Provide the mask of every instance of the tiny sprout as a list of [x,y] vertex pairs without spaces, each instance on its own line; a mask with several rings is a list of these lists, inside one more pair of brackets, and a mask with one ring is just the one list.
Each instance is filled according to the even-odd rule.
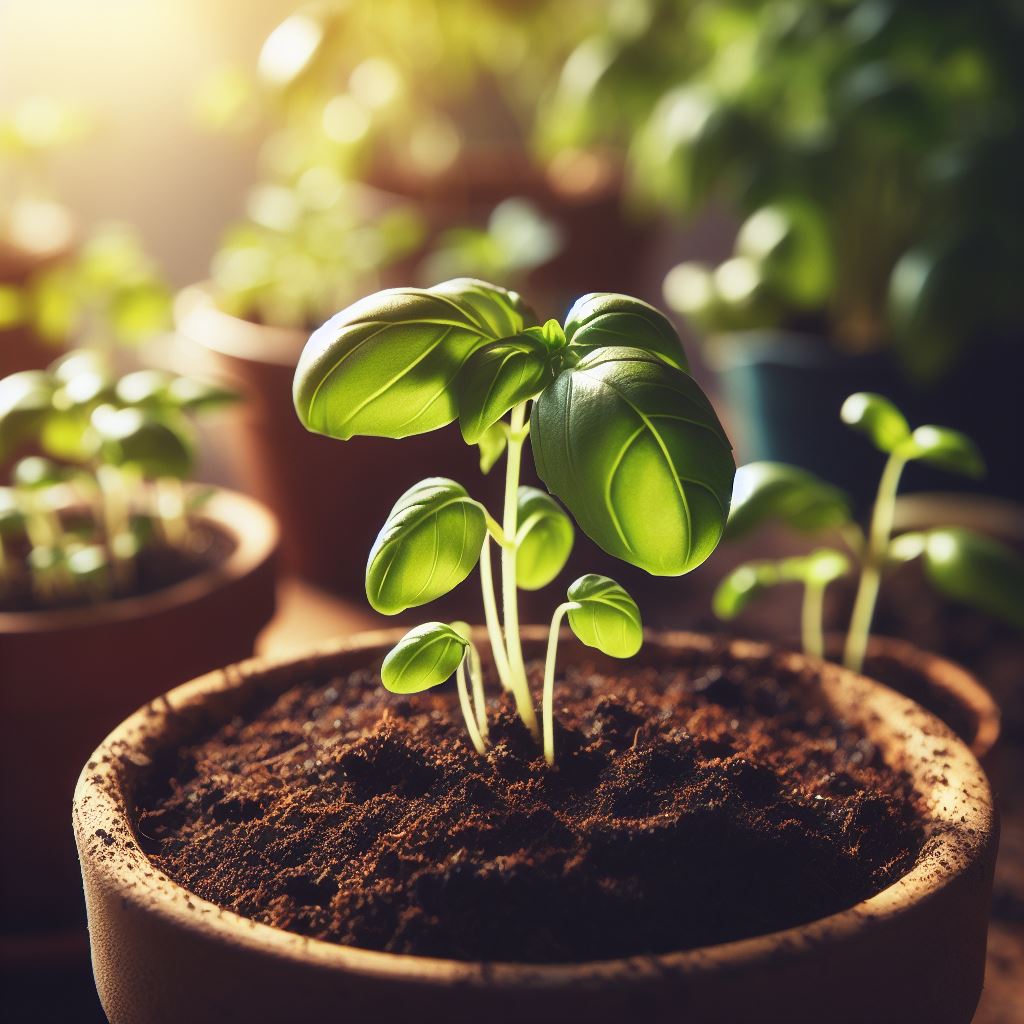
[[825,588],[855,565],[860,576],[844,651],[844,664],[857,671],[862,668],[879,590],[886,570],[894,564],[921,559],[927,580],[941,593],[953,600],[971,605],[1024,630],[1024,562],[1011,548],[966,529],[939,528],[892,537],[895,503],[902,471],[910,461],[923,461],[955,473],[977,478],[985,473],[984,461],[972,440],[954,429],[928,425],[912,429],[896,405],[878,394],[856,393],[845,400],[840,413],[844,422],[861,432],[887,457],[866,534],[853,519],[848,499],[838,489],[800,468],[774,463],[751,463],[737,471],[733,503],[725,533],[730,539],[743,536],[770,520],[780,521],[801,532],[835,531],[849,550],[849,556],[832,548],[820,549],[805,557],[741,565],[722,581],[713,598],[713,609],[720,618],[733,618],[763,589],[793,580],[805,584],[802,620],[803,647],[810,654],[822,653],[822,607]]
[[[25,589],[43,604],[97,600],[130,592],[136,577],[136,557],[157,536],[173,547],[184,547],[189,535],[189,500],[183,485],[193,465],[193,445],[188,417],[234,398],[226,390],[160,371],[142,370],[117,378],[104,354],[78,349],[57,360],[48,370],[14,374],[0,381],[0,460],[17,459],[0,508],[4,549],[0,551],[0,588],[6,599]],[[14,559],[9,552],[24,549],[28,543],[25,558]],[[6,544],[12,538],[23,538],[22,544]]]
[[[606,577],[587,575],[576,581],[553,614],[546,657],[541,729],[527,678],[519,626],[518,591],[539,589],[553,582],[566,565],[574,543],[574,520],[603,550],[654,575],[681,575],[708,558],[723,534],[735,469],[731,446],[707,398],[689,373],[680,340],[662,312],[630,296],[601,293],[582,296],[563,321],[539,323],[517,293],[481,281],[457,279],[426,289],[394,288],[367,297],[336,314],[310,338],[296,368],[293,393],[298,416],[307,429],[343,440],[359,435],[400,438],[440,428],[457,421],[465,442],[478,445],[485,474],[505,456],[505,493],[500,517],[492,514],[455,481],[430,477],[400,496],[371,550],[366,573],[367,597],[374,608],[389,615],[428,603],[457,587],[478,565],[486,631],[497,677],[550,764],[554,762],[553,689],[559,627],[564,616],[580,641],[617,658],[633,657],[643,643],[639,609],[624,590]],[[455,673],[466,726],[475,749],[485,751],[488,735],[480,658],[466,625],[431,622],[409,632],[383,662],[382,681],[387,689],[410,693],[439,684]],[[527,441],[548,492],[520,485],[522,457]],[[500,614],[491,546],[500,549]]]

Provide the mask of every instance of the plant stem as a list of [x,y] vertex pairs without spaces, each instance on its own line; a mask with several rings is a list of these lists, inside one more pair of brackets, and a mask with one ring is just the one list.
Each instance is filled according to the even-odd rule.
[[475,645],[471,641],[469,649],[469,672],[477,724],[481,737],[485,744],[489,738],[482,668],[479,653]]
[[550,765],[554,765],[554,732],[553,701],[554,679],[559,632],[562,619],[567,612],[573,607],[572,603],[566,602],[557,607],[552,618],[549,634],[545,663],[542,705],[543,733],[543,751],[546,762]]
[[510,673],[507,652],[499,620],[494,588],[492,565],[490,548],[491,538],[488,534],[484,539],[480,559],[480,576],[486,626],[492,650],[495,665],[502,687],[506,692],[511,689]]
[[896,496],[901,475],[907,460],[898,450],[889,456],[881,477],[873,509],[869,533],[861,561],[861,573],[844,651],[844,663],[847,668],[859,672],[862,668],[893,525]]
[[100,487],[107,547],[110,553],[112,573],[117,589],[130,589],[134,579],[134,564],[132,558],[125,555],[125,549],[130,538],[128,502],[124,478],[120,470],[112,465],[102,465],[97,468],[96,477]]
[[457,685],[460,705],[470,737],[474,747],[479,754],[484,754],[486,749],[484,742],[479,729],[472,705],[466,679],[466,657],[464,657],[457,668]]
[[819,658],[823,657],[824,651],[823,626],[823,602],[825,587],[822,583],[807,581],[805,585],[801,616],[801,626],[802,644],[805,654]]
[[[502,586],[505,641],[510,671],[510,684],[521,719],[534,736],[539,738],[539,729],[527,680],[519,629],[517,580],[517,548],[510,544],[502,547]],[[502,530],[506,538],[515,538],[517,533],[517,508],[522,449],[528,432],[525,422],[527,402],[522,402],[512,410],[507,450],[506,477]]]
[[183,547],[188,537],[188,522],[186,512],[186,502],[184,485],[180,479],[168,477],[157,479],[154,483],[157,513],[164,539],[168,545],[179,548]]

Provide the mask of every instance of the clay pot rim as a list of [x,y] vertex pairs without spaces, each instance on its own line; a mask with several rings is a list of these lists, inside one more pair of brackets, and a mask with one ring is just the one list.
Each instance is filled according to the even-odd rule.
[[[983,770],[964,744],[942,722],[910,700],[876,682],[835,665],[792,652],[778,654],[793,668],[809,666],[822,673],[821,684],[829,699],[839,703],[908,774],[927,802],[926,841],[911,871],[878,894],[846,910],[806,924],[765,935],[685,951],[573,964],[482,963],[372,951],[313,939],[247,919],[195,895],[163,875],[151,864],[135,838],[129,774],[150,762],[139,744],[160,742],[167,718],[201,710],[206,701],[238,690],[252,677],[276,676],[271,685],[284,687],[303,675],[323,671],[325,663],[362,654],[379,659],[405,631],[392,629],[360,633],[301,658],[251,659],[184,684],[136,712],[109,735],[81,772],[74,798],[74,824],[80,855],[130,902],[174,927],[204,931],[217,940],[246,950],[344,973],[489,987],[566,985],[594,976],[636,980],[638,963],[651,972],[691,974],[734,970],[744,964],[800,954],[808,946],[836,944],[881,926],[937,895],[976,865],[996,838],[992,793]],[[644,651],[670,656],[685,649],[707,652],[718,647],[738,659],[763,657],[778,650],[770,645],[742,640],[724,642],[701,634],[666,632],[647,635]],[[524,627],[523,638],[539,648],[548,634],[545,626]],[[593,658],[597,652],[575,649],[572,659]],[[100,855],[107,845],[119,844],[116,857]]]
[[218,486],[210,498],[195,514],[195,518],[210,524],[231,538],[234,547],[222,560],[186,579],[144,595],[114,599],[97,605],[34,611],[0,613],[0,634],[56,633],[145,617],[167,608],[187,605],[231,580],[242,578],[254,572],[270,558],[277,547],[279,530],[273,514],[253,497]]
[[[982,762],[991,755],[998,742],[1001,731],[1001,710],[991,694],[972,673],[957,662],[923,649],[905,639],[887,636],[873,635],[868,640],[867,657],[887,657],[901,662],[966,707],[975,726],[973,737],[963,740],[977,759]],[[835,652],[841,651],[844,640],[844,634],[829,634],[826,638],[828,660],[832,661]],[[865,670],[864,674],[871,678],[869,671]]]

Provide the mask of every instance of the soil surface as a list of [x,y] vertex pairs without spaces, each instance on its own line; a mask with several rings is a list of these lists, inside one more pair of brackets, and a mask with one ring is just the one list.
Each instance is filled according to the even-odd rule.
[[[163,543],[152,543],[141,550],[135,560],[135,571],[130,586],[116,589],[102,601],[144,596],[188,579],[220,563],[230,554],[234,542],[225,534],[206,523],[193,524],[185,546],[173,547]],[[11,589],[0,597],[0,612],[22,613],[84,606],[99,601],[82,596],[66,600],[42,602],[34,593],[28,579],[23,575],[15,580]],[[12,553],[17,557],[21,552],[16,550]]]
[[139,799],[138,838],[157,866],[189,890],[239,914],[308,936],[370,949],[473,960],[571,962],[683,949],[773,931],[839,911],[886,887],[910,867],[923,842],[911,789],[860,731],[837,720],[817,695],[813,680],[772,659],[737,664],[720,652],[687,655],[675,668],[639,668],[617,677],[586,666],[571,668],[556,690],[558,766],[549,770],[506,699],[490,706],[491,747],[485,758],[473,753],[451,694],[435,691],[404,699],[383,691],[374,672],[295,686],[155,766]]

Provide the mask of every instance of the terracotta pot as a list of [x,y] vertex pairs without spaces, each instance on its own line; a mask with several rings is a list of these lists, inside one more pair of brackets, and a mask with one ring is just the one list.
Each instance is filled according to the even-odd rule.
[[288,571],[339,593],[362,595],[366,558],[387,511],[403,491],[429,474],[473,481],[479,474],[477,449],[465,445],[456,427],[400,440],[358,437],[344,443],[307,432],[299,422],[292,401],[292,381],[296,363],[309,334],[305,331],[264,326],[219,311],[206,285],[184,289],[174,305],[184,361],[192,371],[223,378],[243,392],[246,400],[233,415],[224,416],[220,446],[232,455],[239,485],[269,506],[281,523],[283,567]]
[[[922,650],[905,640],[888,637],[872,637],[869,642],[863,674],[880,681],[921,704],[952,728],[975,756],[991,778],[995,775],[1001,726],[1000,709],[990,694],[972,674],[953,661]],[[900,684],[909,679],[916,680],[910,687]]]
[[[197,679],[136,713],[109,736],[84,769],[75,797],[74,824],[82,865],[98,991],[111,1023],[214,1022],[430,1021],[547,1022],[677,1021],[692,1024],[784,1021],[788,1024],[875,1022],[967,1024],[980,994],[997,829],[988,782],[973,756],[938,720],[895,692],[833,665],[819,663],[822,689],[842,715],[863,727],[895,767],[905,770],[925,799],[927,841],[912,870],[885,891],[843,912],[774,934],[683,952],[573,965],[483,964],[394,955],[328,944],[246,920],[194,896],[154,869],[135,840],[134,792],[152,758],[236,713],[254,692],[273,694],[312,674],[343,673],[378,663],[398,633],[364,634],[309,659],[272,664],[255,660]],[[671,664],[688,652],[709,650],[715,641],[696,634],[652,634],[640,657],[647,664]],[[730,654],[739,659],[765,657],[771,647],[735,641]],[[540,654],[546,630],[527,630],[529,654]],[[578,648],[565,651],[568,659],[593,659]]]
[[221,490],[204,506],[199,517],[230,540],[232,547],[224,560],[192,578],[144,596],[76,609],[0,614],[0,778],[0,814],[8,829],[8,840],[0,844],[0,879],[6,934],[80,924],[79,872],[74,848],[67,834],[67,811],[81,763],[99,739],[133,708],[197,674],[252,654],[255,636],[274,613],[274,557],[278,531],[272,516],[251,498]]

